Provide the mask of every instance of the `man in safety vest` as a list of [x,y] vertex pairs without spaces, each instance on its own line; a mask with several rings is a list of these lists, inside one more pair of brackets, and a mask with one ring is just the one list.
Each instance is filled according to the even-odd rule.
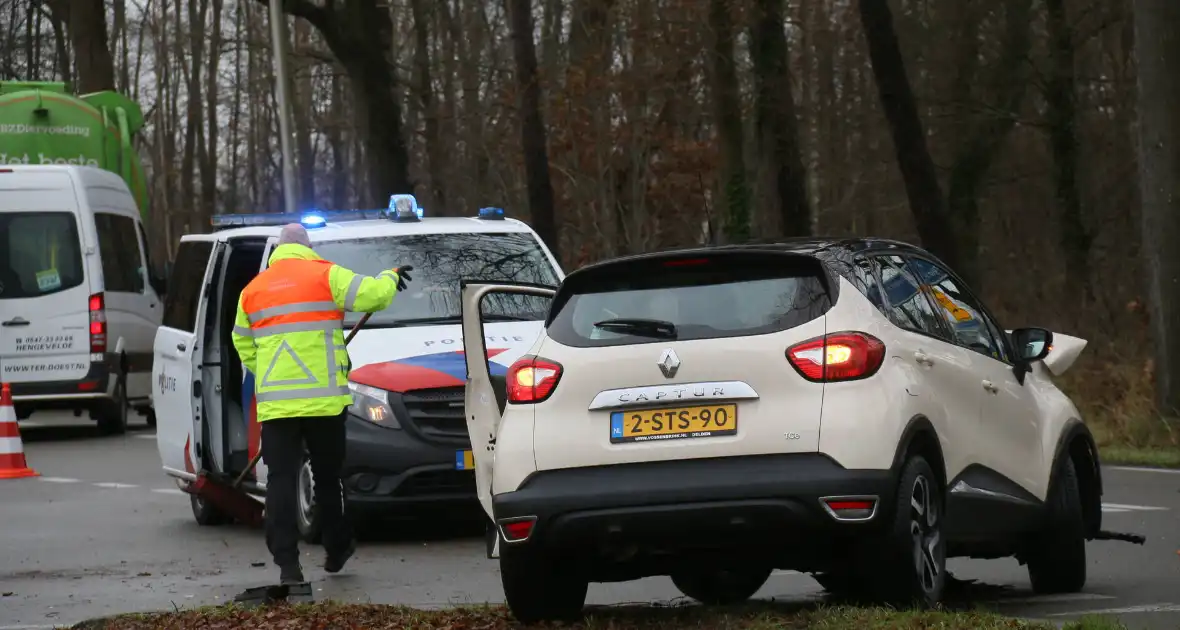
[[251,281],[241,293],[232,339],[245,368],[253,373],[263,459],[268,467],[266,505],[266,541],[284,585],[304,582],[299,559],[297,517],[297,478],[306,443],[315,482],[315,498],[323,529],[324,569],[335,574],[357,549],[352,529],[343,512],[343,492],[340,475],[345,453],[345,411],[352,401],[347,382],[350,362],[344,342],[343,312],[378,312],[389,306],[397,291],[405,289],[411,267],[383,271],[375,277],[363,276],[321,258],[312,250],[307,230],[295,223],[284,227],[266,269]]

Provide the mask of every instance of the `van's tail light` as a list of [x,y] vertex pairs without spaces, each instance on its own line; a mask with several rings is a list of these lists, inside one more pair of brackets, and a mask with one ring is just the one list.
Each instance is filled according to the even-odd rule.
[[89,326],[90,340],[90,353],[105,353],[107,346],[107,326],[104,297],[102,293],[89,296],[89,310],[90,322]]
[[789,362],[807,380],[818,382],[830,382],[862,379],[874,375],[883,362],[885,354],[885,344],[872,335],[860,332],[837,332],[802,342],[789,348],[786,353]]
[[516,404],[538,403],[547,399],[555,389],[564,369],[560,364],[537,356],[527,355],[514,362],[508,369],[506,376],[506,392],[508,402]]

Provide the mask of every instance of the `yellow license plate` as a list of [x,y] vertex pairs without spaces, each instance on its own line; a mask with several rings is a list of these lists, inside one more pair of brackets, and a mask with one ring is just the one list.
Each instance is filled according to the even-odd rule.
[[475,468],[475,464],[472,451],[470,450],[464,450],[460,451],[456,451],[455,462],[455,468],[458,470],[472,470]]
[[737,434],[737,404],[718,404],[686,407],[618,411],[611,413],[610,438],[612,443],[715,437]]

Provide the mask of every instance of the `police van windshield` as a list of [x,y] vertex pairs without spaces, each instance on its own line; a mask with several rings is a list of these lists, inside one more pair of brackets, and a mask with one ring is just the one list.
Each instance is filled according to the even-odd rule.
[[[313,248],[322,257],[357,273],[374,276],[386,269],[410,265],[414,267],[406,290],[398,294],[389,308],[373,315],[366,326],[429,325],[460,322],[461,313],[459,284],[461,279],[529,283],[556,286],[560,282],[548,258],[534,237],[527,233],[448,233],[377,237],[316,243]],[[543,320],[548,312],[550,299],[532,296],[493,294],[484,299],[484,321]],[[346,317],[347,325],[356,322],[362,315],[350,312]]]

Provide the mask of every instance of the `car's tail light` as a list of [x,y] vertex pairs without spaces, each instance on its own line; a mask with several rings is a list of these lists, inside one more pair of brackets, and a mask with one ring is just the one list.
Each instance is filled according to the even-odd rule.
[[508,542],[520,542],[528,539],[535,526],[536,521],[536,517],[523,517],[525,518],[508,519],[501,521],[500,525],[504,538]]
[[882,364],[885,354],[885,344],[874,336],[859,332],[838,332],[802,342],[789,348],[786,353],[789,362],[803,377],[811,381],[823,381],[830,382],[862,379],[873,375]]
[[506,372],[506,390],[508,402],[517,404],[542,402],[552,394],[560,379],[563,369],[560,364],[540,357],[525,355],[512,364]]
[[870,496],[860,496],[856,497],[826,497],[821,499],[821,503],[829,514],[838,521],[858,521],[871,519],[876,514],[877,498]]
[[107,326],[104,297],[102,293],[89,296],[89,312],[90,322],[89,326],[90,338],[90,353],[105,353],[107,346]]

